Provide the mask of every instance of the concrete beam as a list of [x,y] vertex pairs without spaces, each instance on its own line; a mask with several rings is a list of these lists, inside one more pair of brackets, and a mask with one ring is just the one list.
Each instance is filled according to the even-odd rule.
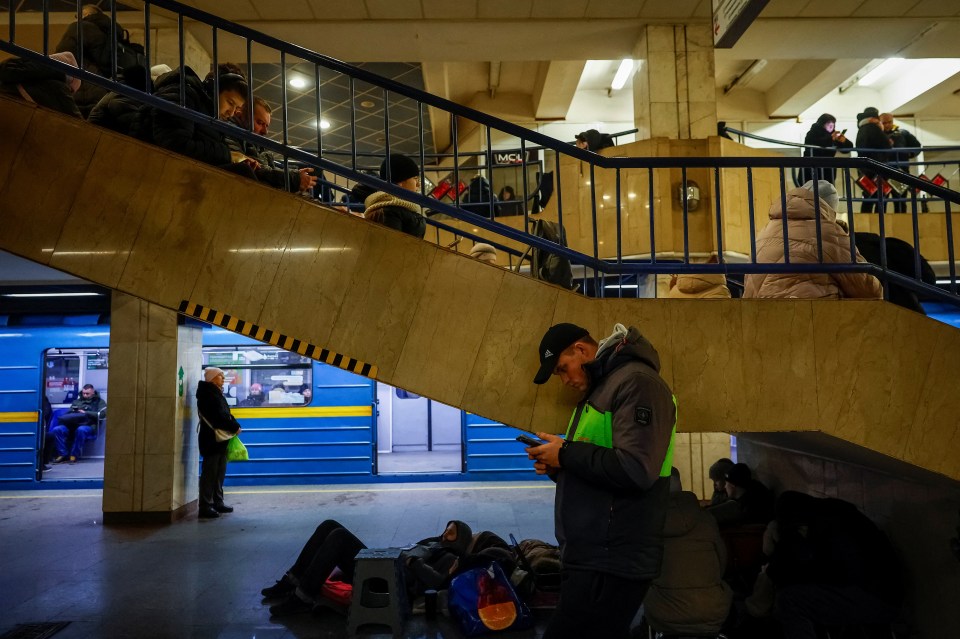
[[533,92],[533,109],[535,118],[549,120],[565,118],[568,112],[586,64],[586,60],[562,60],[542,62],[540,66]]
[[784,77],[766,92],[766,102],[767,114],[771,117],[789,117],[798,115],[829,93],[868,63],[869,59],[856,58],[839,60],[799,60]]

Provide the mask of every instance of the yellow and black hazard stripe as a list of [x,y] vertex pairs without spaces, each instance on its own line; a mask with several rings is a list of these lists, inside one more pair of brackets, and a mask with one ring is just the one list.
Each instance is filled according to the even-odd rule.
[[195,303],[183,299],[178,309],[180,313],[217,326],[307,357],[363,376],[375,379],[378,371],[375,365],[363,362],[283,334],[278,332]]

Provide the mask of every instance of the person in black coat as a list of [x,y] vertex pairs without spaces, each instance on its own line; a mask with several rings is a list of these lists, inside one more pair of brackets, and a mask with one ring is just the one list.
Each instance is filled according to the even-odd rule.
[[[885,241],[887,269],[914,279],[917,277],[915,266],[916,251],[912,245],[902,239],[886,236]],[[881,262],[880,235],[868,232],[855,232],[856,247],[868,262],[879,266]],[[910,289],[895,283],[889,283],[887,287],[890,302],[922,314],[926,314],[916,293]],[[921,281],[932,286],[936,286],[936,274],[925,258],[919,255]]]
[[[891,142],[883,131],[880,122],[878,109],[869,106],[864,112],[858,115],[858,133],[856,139],[856,146],[858,150],[858,157],[872,159],[878,162],[885,163],[890,161],[891,155],[888,151],[891,147]],[[879,199],[882,189],[882,181],[878,173],[870,171],[859,170],[860,175],[875,183],[877,189],[872,193],[864,187],[861,206],[861,212],[880,212]]]
[[222,513],[233,512],[233,508],[223,504],[223,486],[226,470],[227,441],[218,442],[214,429],[219,429],[236,434],[240,432],[240,425],[232,415],[222,392],[224,377],[223,371],[215,367],[209,367],[204,370],[204,381],[200,381],[196,391],[197,405],[200,421],[198,437],[199,451],[202,458],[201,473],[199,483],[199,518],[217,518]]
[[[836,131],[836,118],[830,114],[824,112],[811,127],[805,137],[804,144],[824,148],[804,148],[803,157],[835,157],[837,152],[849,153],[854,144],[842,133]],[[816,168],[818,169],[803,168],[801,172],[801,183],[814,179],[814,173],[818,174],[818,178],[834,184],[836,175],[836,169],[831,167]]]
[[[382,191],[376,191],[365,199],[365,218],[388,227],[395,229],[422,239],[426,231],[426,223],[418,205]],[[379,178],[390,181],[401,188],[416,192],[420,191],[420,171],[415,161],[404,155],[392,154],[381,163]]]
[[[140,129],[150,132],[150,140],[159,146],[211,165],[229,168],[242,173],[235,165],[253,162],[242,153],[230,149],[223,134],[212,128],[177,116],[156,108],[147,108],[141,111]],[[214,95],[214,77],[212,72],[202,81],[190,66],[174,70],[159,77],[155,84],[155,95],[170,102],[180,104],[180,80],[182,74],[185,84],[185,107],[202,114],[229,122],[244,104],[248,93],[246,80],[235,65],[221,64],[219,68],[219,95]],[[247,173],[252,173],[254,167],[248,166]]]
[[725,489],[729,499],[715,506],[710,506],[706,509],[714,516],[721,527],[756,524],[767,524],[773,517],[773,496],[769,489],[760,482],[753,478],[749,467],[743,463],[737,463],[730,467],[725,476]]
[[[74,98],[82,82],[77,78],[66,75],[61,71],[39,62],[20,58],[11,58],[0,62],[0,94],[34,103],[76,117],[82,117]],[[50,58],[77,67],[76,61],[70,52],[52,54]]]
[[[101,126],[125,135],[140,137],[139,124],[142,103],[137,100],[112,91],[104,96],[92,109],[87,119],[91,123]],[[133,66],[124,70],[123,79],[125,85],[141,91],[147,91],[152,85],[147,69],[140,66]]]
[[[55,52],[71,52],[77,60],[81,60],[80,43],[82,35],[82,62],[84,70],[106,77],[110,77],[111,53],[111,31],[112,19],[94,4],[87,4],[82,7],[80,20],[69,25],[55,48]],[[76,96],[77,105],[84,118],[88,117],[91,110],[108,91],[103,87],[87,82],[82,85]],[[120,39],[123,29],[118,23],[115,27],[116,38]]]
[[883,532],[851,503],[831,498],[817,498],[794,491],[785,491],[778,499],[776,505],[776,540],[766,573],[775,586],[775,615],[782,623],[785,639],[816,639],[818,627],[887,623],[894,619],[902,600],[902,578],[896,552]]
[[[881,113],[880,118],[880,124],[893,149],[915,149],[901,151],[891,154],[891,160],[895,167],[910,174],[910,167],[905,164],[919,155],[921,144],[918,139],[907,130],[901,128],[895,123],[893,115],[889,113]],[[901,213],[906,212],[906,201],[901,200],[910,194],[909,188],[900,193],[895,194],[901,199],[894,201],[894,212]],[[921,205],[925,205],[925,199],[921,199]]]

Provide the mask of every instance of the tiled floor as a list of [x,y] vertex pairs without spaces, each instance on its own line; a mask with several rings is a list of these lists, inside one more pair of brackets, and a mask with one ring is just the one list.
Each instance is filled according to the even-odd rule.
[[[318,522],[334,517],[357,533],[370,547],[402,545],[438,533],[448,519],[461,518],[476,530],[489,529],[501,534],[553,540],[553,486],[549,483],[435,483],[425,484],[248,488],[228,489],[227,500],[237,511],[217,520],[199,521],[194,517],[163,527],[103,527],[100,490],[0,492],[0,634],[18,623],[69,620],[72,624],[56,635],[56,639],[102,638],[239,638],[346,637],[345,620],[331,613],[271,621],[267,607],[261,604],[260,589],[273,583],[287,569]],[[407,625],[406,636],[436,639],[461,636],[446,618],[430,624],[415,616]],[[538,638],[545,622],[540,618],[537,629],[504,637]]]

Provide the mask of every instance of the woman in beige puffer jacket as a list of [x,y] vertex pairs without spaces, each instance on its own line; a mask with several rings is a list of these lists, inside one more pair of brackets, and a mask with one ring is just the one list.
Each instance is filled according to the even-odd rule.
[[[861,298],[880,299],[884,294],[878,279],[866,273],[777,273],[773,274],[751,274],[746,276],[743,298],[793,298],[816,299]],[[818,263],[816,222],[813,191],[797,187],[786,194],[790,263]],[[820,210],[823,263],[850,263],[850,242],[848,234],[837,225],[835,211],[821,199]],[[784,247],[781,200],[777,199],[770,208],[770,221],[757,237],[757,263],[784,263]],[[866,262],[858,250],[856,257],[858,262]]]

